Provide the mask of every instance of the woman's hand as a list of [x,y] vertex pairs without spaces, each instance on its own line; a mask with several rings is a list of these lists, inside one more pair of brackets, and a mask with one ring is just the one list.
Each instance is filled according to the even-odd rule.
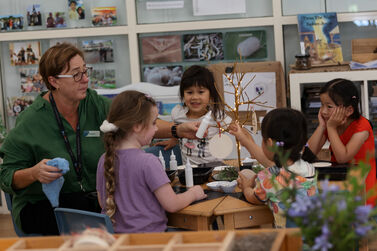
[[[200,125],[200,121],[196,121],[198,122],[187,122],[177,125],[177,133],[179,137],[191,139],[197,139],[196,134],[197,131]],[[204,137],[206,136],[206,132],[204,136]]]
[[153,145],[157,146],[160,145],[160,146],[164,146],[164,150],[168,150],[172,148],[178,143],[178,139],[174,138],[171,138],[171,139],[163,141],[160,141]]
[[201,186],[197,185],[196,185],[192,187],[187,191],[191,191],[194,195],[195,197],[195,201],[198,200],[200,200],[206,198],[207,196],[204,192],[203,188]]
[[346,108],[342,106],[337,106],[327,122],[327,127],[336,129],[337,127],[342,125],[346,123],[347,119],[346,112]]
[[50,166],[45,163],[51,159],[44,159],[39,162],[39,163],[32,167],[32,175],[34,179],[42,183],[46,184],[51,182],[57,179],[62,176],[61,170],[59,168],[52,166]]

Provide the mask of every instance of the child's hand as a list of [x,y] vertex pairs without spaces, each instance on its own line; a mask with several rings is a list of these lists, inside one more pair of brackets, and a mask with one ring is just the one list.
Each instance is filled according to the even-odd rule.
[[174,138],[171,138],[171,139],[163,141],[160,141],[153,145],[159,146],[158,145],[162,146],[166,146],[164,148],[164,150],[168,150],[172,148],[178,143],[178,139]]
[[239,140],[242,145],[246,145],[244,144],[249,140],[253,141],[253,139],[252,137],[246,129],[241,127],[239,124],[240,123],[232,122],[229,126],[229,133],[235,136],[237,140]]
[[239,178],[238,176],[237,181],[239,188],[241,188],[243,190],[250,187],[254,188],[255,186],[255,182],[256,176],[253,177],[255,178],[249,179],[243,175],[243,174],[239,172]]
[[335,110],[330,117],[327,123],[327,127],[331,128],[335,128],[335,129],[339,126],[343,124],[347,121],[346,110],[346,108],[342,106],[339,106],[335,108]]
[[198,200],[200,200],[206,198],[207,196],[204,192],[203,188],[201,186],[197,185],[196,185],[192,187],[187,191],[191,191],[194,195],[195,197],[195,201]]

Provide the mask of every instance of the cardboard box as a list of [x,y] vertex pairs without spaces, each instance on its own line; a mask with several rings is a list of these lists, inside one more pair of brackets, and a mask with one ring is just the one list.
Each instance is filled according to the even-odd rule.
[[360,63],[364,63],[372,61],[377,60],[377,38],[367,38],[363,39],[353,39],[352,42],[352,61],[358,62]]

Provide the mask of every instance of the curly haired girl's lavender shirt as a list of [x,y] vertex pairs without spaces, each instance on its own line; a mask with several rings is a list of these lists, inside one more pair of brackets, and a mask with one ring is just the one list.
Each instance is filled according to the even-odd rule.
[[[146,153],[140,149],[126,149],[117,151],[118,159],[115,171],[116,178],[115,199],[117,210],[114,216],[115,222],[114,231],[118,233],[153,232],[163,232],[167,227],[167,219],[165,211],[153,193],[164,184],[169,183],[169,180],[158,158],[152,154]],[[97,190],[100,194],[101,205],[105,208],[106,202],[106,195],[104,171],[104,154],[99,160],[97,172]],[[106,213],[103,207],[102,213]]]

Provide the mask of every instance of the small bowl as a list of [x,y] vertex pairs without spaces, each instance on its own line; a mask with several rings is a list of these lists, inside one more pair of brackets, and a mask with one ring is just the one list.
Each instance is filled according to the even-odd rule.
[[224,193],[233,193],[235,189],[236,185],[237,187],[237,182],[238,181],[234,180],[230,182],[225,182],[221,184],[221,189],[222,189]]
[[206,184],[208,188],[214,191],[219,191],[223,190],[221,188],[221,186],[224,181],[217,181],[213,182],[210,182]]
[[165,170],[168,177],[171,183],[172,182],[173,182],[176,176],[177,170]]

